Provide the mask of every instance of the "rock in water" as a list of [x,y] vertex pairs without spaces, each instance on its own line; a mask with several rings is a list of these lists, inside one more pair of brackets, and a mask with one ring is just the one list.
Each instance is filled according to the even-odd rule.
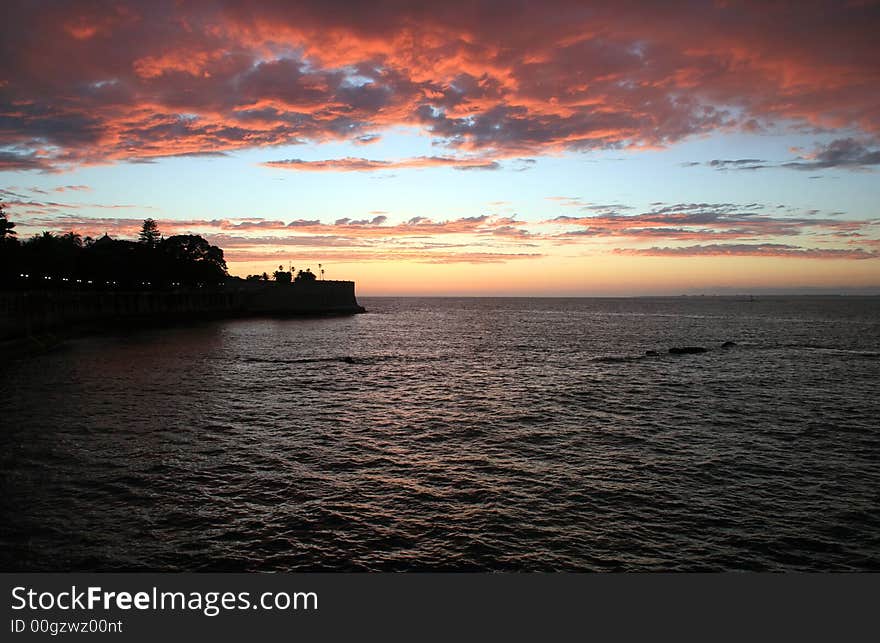
[[732,341],[725,341],[721,346],[721,348],[729,348],[737,346],[737,343]]
[[669,354],[696,354],[708,352],[705,347],[693,346],[687,346],[685,347],[673,347],[669,349]]
[[658,356],[659,354],[657,351],[653,350],[646,350],[645,352],[645,356]]

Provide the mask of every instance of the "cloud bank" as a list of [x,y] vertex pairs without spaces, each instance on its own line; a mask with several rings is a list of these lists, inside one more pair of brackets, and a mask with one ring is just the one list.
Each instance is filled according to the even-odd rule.
[[[578,256],[607,253],[629,256],[691,257],[698,256],[749,256],[808,259],[862,260],[880,258],[880,220],[847,218],[840,212],[799,211],[784,205],[768,206],[758,203],[657,203],[647,212],[630,205],[592,203],[578,197],[549,197],[548,202],[568,213],[576,207],[576,214],[563,214],[526,222],[515,215],[492,214],[436,220],[420,216],[394,221],[383,211],[373,211],[361,219],[343,217],[331,222],[301,218],[283,220],[258,217],[158,220],[163,234],[201,234],[227,251],[229,261],[257,261],[293,257],[348,261],[417,261],[425,263],[499,263],[553,256]],[[55,201],[32,195],[34,188],[0,189],[0,194],[22,238],[45,229],[59,233],[73,231],[94,237],[105,234],[135,238],[145,215],[133,205]],[[60,186],[51,192],[81,191],[84,186]]]
[[[451,0],[427,6],[391,0],[369,2],[206,0],[192,3],[100,0],[40,3],[6,0],[0,37],[0,169],[50,172],[80,165],[190,155],[215,155],[238,149],[341,140],[369,145],[391,126],[415,126],[453,156],[478,154],[488,166],[448,163],[461,169],[490,169],[496,159],[578,150],[663,146],[708,132],[786,124],[809,131],[848,128],[876,141],[880,131],[880,54],[880,6],[871,2],[647,2],[561,0],[538,3]],[[794,162],[794,169],[876,164],[876,151],[840,142],[813,158]],[[376,169],[368,159],[326,162],[325,169]],[[321,168],[292,158],[286,166],[310,171]],[[401,161],[407,168],[426,160]]]

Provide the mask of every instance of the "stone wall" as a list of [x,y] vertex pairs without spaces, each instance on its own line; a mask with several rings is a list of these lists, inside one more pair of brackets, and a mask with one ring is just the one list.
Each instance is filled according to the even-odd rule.
[[61,290],[0,292],[0,339],[5,339],[103,323],[140,322],[154,324],[188,318],[207,319],[231,316],[303,314],[351,314],[365,311],[356,302],[353,281],[320,281],[311,283],[286,284],[231,282],[227,288],[168,291],[151,291],[129,292]]
[[247,302],[248,309],[254,312],[279,314],[290,313],[300,314],[321,313],[356,313],[365,311],[357,303],[355,295],[355,284],[351,281],[316,281],[288,284],[266,283],[252,290]]

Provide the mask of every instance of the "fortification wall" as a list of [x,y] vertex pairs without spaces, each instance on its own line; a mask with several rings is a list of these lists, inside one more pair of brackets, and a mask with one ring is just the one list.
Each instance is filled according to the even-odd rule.
[[154,324],[188,318],[204,319],[265,314],[346,314],[364,312],[355,299],[354,282],[321,281],[312,283],[281,284],[269,283],[231,285],[227,288],[174,291],[115,292],[63,290],[0,292],[0,340],[104,323],[144,322]]
[[315,281],[313,282],[298,282],[290,284],[280,284],[270,283],[251,291],[247,304],[248,310],[261,313],[278,314],[290,313],[309,314],[314,312],[327,313],[353,313],[364,312],[363,308],[358,305],[355,294],[355,284],[351,281]]

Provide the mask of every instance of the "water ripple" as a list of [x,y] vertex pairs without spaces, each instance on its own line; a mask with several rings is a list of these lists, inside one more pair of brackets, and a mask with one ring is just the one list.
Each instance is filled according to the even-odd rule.
[[[3,429],[0,433],[0,567],[4,570],[349,570],[880,570],[880,434],[876,385],[880,378],[880,303],[877,299],[811,298],[756,300],[688,298],[663,300],[375,299],[364,302],[372,314],[342,319],[239,320],[76,340],[64,350],[0,366],[6,387]],[[669,355],[674,346],[703,346],[705,354]]]

